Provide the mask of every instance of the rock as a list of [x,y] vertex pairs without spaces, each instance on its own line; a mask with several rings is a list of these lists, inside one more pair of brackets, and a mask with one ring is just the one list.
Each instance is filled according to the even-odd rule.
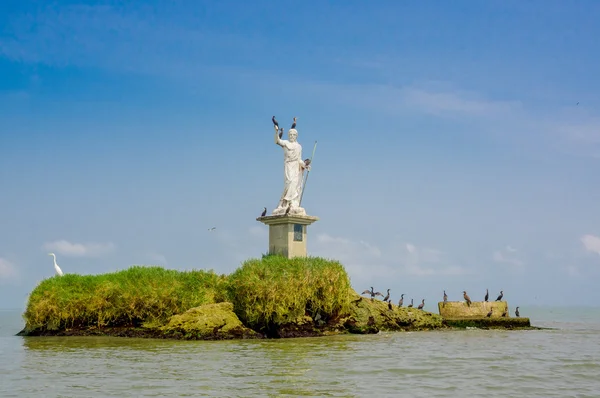
[[244,326],[233,310],[233,304],[229,302],[223,302],[221,303],[204,305],[190,309],[184,313],[172,316],[166,324],[158,328],[167,337],[195,340],[216,340],[250,338],[260,338],[263,336]]
[[387,303],[377,299],[365,298],[353,291],[351,301],[351,310],[349,315],[341,320],[344,329],[351,333],[364,334],[378,333],[381,330],[389,331],[412,330],[422,330],[437,329],[443,327],[442,316],[414,308],[400,307],[393,305],[391,311]]

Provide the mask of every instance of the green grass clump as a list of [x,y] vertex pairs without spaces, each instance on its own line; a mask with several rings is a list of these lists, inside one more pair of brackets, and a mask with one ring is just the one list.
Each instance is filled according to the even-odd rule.
[[351,287],[349,278],[344,268],[339,262],[316,257],[295,258],[291,259],[275,255],[269,255],[262,258],[248,260],[229,277],[228,292],[234,306],[234,311],[245,324],[255,329],[267,329],[298,320],[307,314],[314,317],[318,312],[323,321],[349,312]]
[[168,320],[172,315],[182,313],[191,308],[204,304],[226,301],[226,277],[213,272],[200,270],[186,271],[169,270],[159,267],[134,266],[128,269],[116,272],[97,275],[86,275],[66,274],[61,277],[54,277],[44,280],[31,292],[24,315],[27,330],[34,330],[38,329],[53,330],[76,327],[99,326],[137,326],[143,323],[162,323]]

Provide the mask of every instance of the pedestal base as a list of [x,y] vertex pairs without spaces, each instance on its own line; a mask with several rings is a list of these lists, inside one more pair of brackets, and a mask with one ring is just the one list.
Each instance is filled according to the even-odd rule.
[[257,220],[269,226],[269,254],[277,254],[282,255],[288,258],[299,257],[307,257],[307,226],[313,223],[319,219],[318,217],[303,215],[271,215],[257,218]]

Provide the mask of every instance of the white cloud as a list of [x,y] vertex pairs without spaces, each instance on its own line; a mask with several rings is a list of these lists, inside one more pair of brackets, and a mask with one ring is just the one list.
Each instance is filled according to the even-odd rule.
[[15,265],[5,259],[0,257],[0,280],[11,279],[15,277],[16,277],[17,273]]
[[43,248],[48,251],[58,253],[66,256],[79,257],[98,257],[113,252],[116,247],[112,242],[104,243],[74,243],[64,240],[59,240],[57,241],[44,243]]
[[436,275],[455,275],[467,273],[464,268],[452,264],[444,253],[435,249],[424,247],[419,247],[407,241],[399,245],[394,242],[383,247],[377,246],[361,240],[353,240],[342,237],[337,237],[326,234],[319,234],[316,239],[315,245],[308,250],[315,255],[337,259],[345,266],[351,276],[361,279],[376,277],[390,277],[397,275],[431,276]]
[[492,254],[492,258],[494,262],[507,264],[519,267],[524,265],[525,263],[519,256],[516,249],[508,245],[503,249],[494,251]]
[[595,253],[599,255],[600,255],[600,237],[588,234],[581,237],[581,242],[583,243],[584,247],[587,251]]

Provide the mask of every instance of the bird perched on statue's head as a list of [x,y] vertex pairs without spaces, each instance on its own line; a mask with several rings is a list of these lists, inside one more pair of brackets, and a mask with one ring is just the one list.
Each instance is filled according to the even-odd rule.
[[291,129],[295,129],[296,127],[296,123],[297,117],[294,117],[293,119],[293,123],[291,127]]

